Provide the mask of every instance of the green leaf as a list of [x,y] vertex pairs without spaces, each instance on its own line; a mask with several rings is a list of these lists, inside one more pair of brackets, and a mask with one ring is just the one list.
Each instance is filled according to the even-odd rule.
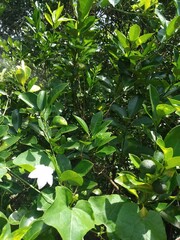
[[116,232],[117,236],[121,239],[145,240],[149,239],[154,240],[165,240],[167,239],[164,225],[159,213],[158,213],[154,211],[149,211],[146,216],[142,217],[141,217],[138,205],[134,203],[125,203],[121,208],[118,215],[116,223]]
[[42,92],[41,90],[37,96],[37,107],[40,108],[38,109],[42,111],[45,107],[46,105],[46,91],[42,90]]
[[83,179],[80,174],[79,174],[74,171],[70,170],[68,170],[64,171],[61,175],[61,180],[62,182],[67,181],[73,186],[81,186],[83,183]]
[[152,85],[149,86],[149,91],[151,104],[153,116],[153,120],[157,123],[159,120],[158,116],[157,115],[156,108],[159,103],[159,95],[156,88]]
[[133,165],[137,168],[139,168],[141,163],[141,159],[137,156],[133,154],[129,154],[129,157]]
[[90,136],[89,130],[87,125],[85,121],[81,118],[75,115],[74,116],[75,118],[81,126],[86,133]]
[[43,164],[47,166],[52,166],[50,167],[54,168],[52,163],[48,156],[45,152],[38,150],[34,149],[30,149],[26,151],[17,156],[13,161],[14,164],[21,167],[26,170],[30,172],[34,169],[36,165]]
[[4,163],[0,163],[0,179],[7,173],[7,169],[5,164]]
[[129,48],[129,43],[126,37],[123,33],[116,29],[115,32],[117,35],[119,41],[121,45],[124,49]]
[[92,169],[93,165],[93,163],[88,160],[82,160],[75,166],[76,167],[72,170],[76,172],[81,176],[84,176]]
[[14,240],[18,240],[25,239],[24,236],[31,227],[32,226],[27,226],[29,227],[22,227],[18,229],[13,232],[12,232],[11,236],[13,240],[16,239]]
[[91,9],[93,2],[93,0],[78,0],[77,5],[78,17],[80,21],[81,21],[85,20],[83,19],[87,17]]
[[19,128],[20,128],[22,121],[21,116],[18,110],[16,109],[12,111],[12,123],[14,128],[17,133]]
[[9,129],[8,125],[0,125],[0,138],[6,136]]
[[133,42],[137,40],[139,38],[141,30],[140,26],[136,24],[135,24],[131,26],[128,33],[129,39],[132,43]]
[[136,46],[138,46],[142,45],[142,44],[147,42],[147,40],[151,38],[153,34],[154,33],[147,33],[149,34],[144,34],[139,37],[138,38],[136,41]]
[[173,148],[173,154],[174,152],[173,156],[175,157],[176,156],[180,156],[180,140],[179,142],[180,136],[180,125],[179,125],[175,127],[170,130],[166,136],[164,140],[165,144],[165,146],[168,148],[169,147]]
[[180,0],[174,0],[177,10],[177,14],[179,17],[180,13]]
[[144,99],[140,96],[137,95],[135,96],[129,100],[128,107],[128,112],[130,117],[132,117],[138,112],[142,105]]
[[20,99],[24,102],[30,107],[34,109],[37,109],[37,97],[34,93],[28,92],[24,93],[22,93],[19,95],[19,99]]
[[163,117],[167,115],[169,115],[175,111],[175,108],[173,106],[166,104],[158,104],[156,108],[156,113],[157,111],[158,116]]
[[1,212],[0,213],[0,239],[5,240],[11,240],[11,235],[10,237],[11,233],[11,228],[9,222],[8,224],[8,220],[5,215]]
[[33,240],[37,239],[37,238],[42,231],[43,231],[44,223],[42,220],[39,220],[35,221],[28,227],[27,228],[28,231],[26,231],[25,236],[24,234],[23,240]]
[[0,152],[5,150],[6,149],[7,149],[16,143],[20,138],[20,136],[9,136],[3,140],[2,141],[0,145]]
[[[127,199],[117,194],[113,194],[111,195],[98,196],[94,197],[94,196],[89,198],[88,202],[89,202],[93,210],[95,222],[96,225],[105,225],[107,229],[107,233],[112,236],[115,231],[116,225],[116,220],[119,212],[124,203],[124,202],[128,201]],[[119,239],[117,238],[109,238],[112,239]]]
[[166,148],[165,145],[164,141],[160,138],[158,138],[156,142],[157,144],[162,150],[164,154],[164,158],[166,162],[168,159],[173,157],[173,148],[172,147]]
[[177,16],[173,18],[169,23],[166,29],[166,33],[167,37],[171,37],[180,27],[180,16]]
[[58,20],[62,12],[64,7],[62,6],[58,6],[58,8],[57,9],[53,11],[52,15],[52,19],[54,23]]
[[92,135],[94,135],[99,132],[99,128],[101,125],[103,120],[103,116],[102,112],[97,112],[99,113],[94,114],[91,120],[90,127],[90,128]]
[[56,100],[63,92],[64,90],[68,85],[68,83],[62,83],[57,85],[55,86],[57,87],[53,88],[53,90],[50,95],[49,100],[50,98],[49,104],[52,105]]
[[180,156],[176,156],[178,157],[175,157],[167,159],[165,168],[168,169],[173,168],[179,166],[180,166]]
[[119,3],[120,3],[121,0],[108,0],[111,5],[112,3],[113,8],[114,7]]
[[110,132],[104,132],[106,133],[102,132],[101,134],[101,132],[97,134],[94,142],[94,145],[99,148],[104,145],[108,143],[114,139],[117,137],[115,136],[111,136],[112,133]]
[[92,218],[92,211],[90,205],[87,201],[83,200],[79,201],[76,206],[72,208],[69,206],[73,199],[73,198],[72,194],[70,190],[64,187],[58,187],[60,186],[56,187],[56,197],[54,203],[50,206],[42,217],[43,221],[48,225],[54,227],[58,231],[61,236],[63,240],[82,240],[85,235],[88,231],[94,227],[94,222]]
[[106,146],[104,147],[97,152],[97,153],[102,154],[108,155],[113,154],[116,150],[116,148],[112,146]]
[[53,23],[51,17],[49,13],[45,13],[44,15],[46,19],[49,23],[52,27],[53,25]]
[[122,107],[118,106],[117,104],[113,104],[111,108],[111,110],[115,112],[122,118],[128,117],[127,116],[126,110]]

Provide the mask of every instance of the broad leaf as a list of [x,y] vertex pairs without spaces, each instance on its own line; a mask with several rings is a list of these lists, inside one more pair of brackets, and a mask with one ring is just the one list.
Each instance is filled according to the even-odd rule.
[[94,222],[92,218],[92,211],[90,205],[87,201],[81,200],[83,201],[78,202],[76,206],[70,209],[70,205],[73,199],[72,192],[68,189],[64,187],[58,187],[60,186],[56,187],[56,195],[54,203],[51,206],[45,213],[42,217],[43,221],[48,225],[54,227],[58,231],[61,236],[63,240],[82,240],[85,235],[88,231],[94,227]]
[[42,164],[53,167],[54,168],[52,163],[48,156],[45,152],[39,150],[39,151],[35,149],[30,149],[26,151],[17,156],[13,161],[14,164],[19,166],[30,172],[34,169],[36,165]]
[[37,107],[40,109],[38,110],[43,110],[45,108],[46,104],[46,91],[42,90],[42,92],[41,90],[37,96]]
[[88,160],[82,160],[75,166],[76,167],[72,170],[76,172],[81,176],[84,176],[92,169],[93,165],[93,163]]
[[77,7],[78,13],[78,17],[80,21],[81,21],[85,20],[83,19],[87,17],[91,9],[93,2],[93,0],[78,0]]
[[19,128],[20,128],[22,121],[21,116],[18,110],[19,109],[16,109],[12,111],[12,123],[14,128],[17,133]]
[[169,115],[175,111],[175,108],[173,106],[166,104],[158,104],[156,108],[156,113],[157,111],[158,116],[163,117],[167,115]]
[[0,152],[6,150],[7,149],[16,143],[20,138],[20,136],[9,136],[7,137],[3,140],[2,141],[0,147]]
[[180,125],[179,125],[175,127],[170,130],[166,136],[164,140],[165,144],[166,147],[170,147],[173,148],[173,152],[174,152],[173,156],[180,156],[180,140],[179,142],[180,136]]
[[117,149],[112,146],[106,146],[104,147],[97,152],[97,154],[102,154],[109,155],[115,152],[116,150]]
[[6,136],[9,129],[8,125],[0,125],[0,138]]
[[99,112],[94,115],[93,116],[91,120],[90,128],[92,135],[95,135],[97,132],[98,134],[99,128],[101,125],[103,120],[103,116],[102,112]]
[[175,167],[179,167],[180,165],[180,156],[178,156],[171,158],[167,159],[166,164],[168,164],[164,167],[167,169],[174,168]]
[[131,98],[128,104],[128,112],[130,117],[134,116],[139,110],[141,107],[143,102],[143,98],[142,97],[137,95],[138,96],[133,96],[135,97]]
[[126,203],[120,208],[116,223],[116,233],[120,240],[121,239],[146,240],[150,239],[153,240],[166,240],[166,234],[162,219],[161,218],[158,212],[152,211],[147,212],[147,215],[143,216],[140,215],[140,212],[137,204],[133,203]]
[[37,97],[34,93],[28,92],[26,93],[22,93],[19,95],[19,99],[20,99],[24,102],[30,107],[34,109],[37,109]]
[[102,225],[102,224],[106,226],[108,234],[112,236],[115,231],[116,226],[116,222],[118,214],[120,210],[124,203],[125,201],[126,203],[127,199],[116,194],[111,194],[113,195],[106,195],[102,196],[90,197],[88,201],[90,204],[93,210],[95,220],[95,224],[98,225]]
[[173,18],[169,23],[166,29],[166,33],[168,37],[170,37],[179,29],[180,25],[180,16],[177,16]]
[[124,49],[129,48],[129,43],[126,37],[123,33],[118,30],[115,30],[115,32],[117,35],[119,41],[121,45]]
[[68,170],[64,171],[61,175],[61,180],[62,182],[67,181],[73,186],[81,186],[83,183],[83,179],[79,174],[74,171],[70,170]]
[[131,26],[129,30],[128,37],[129,35],[129,40],[132,42],[136,41],[139,37],[140,35],[141,30],[139,26],[140,25],[135,24]]

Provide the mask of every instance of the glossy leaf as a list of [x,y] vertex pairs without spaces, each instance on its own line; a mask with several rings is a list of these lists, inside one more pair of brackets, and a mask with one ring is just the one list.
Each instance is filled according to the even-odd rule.
[[42,220],[38,220],[34,221],[29,227],[26,228],[28,229],[24,235],[23,240],[33,240],[37,239],[37,238],[41,232],[42,231],[43,231],[44,224]]
[[46,104],[46,91],[42,90],[42,92],[41,90],[37,96],[37,107],[40,109],[38,110],[43,110],[45,108]]
[[51,17],[49,13],[45,13],[44,15],[46,19],[49,23],[52,27],[53,25],[53,23]]
[[85,121],[81,118],[75,115],[74,116],[75,118],[81,126],[85,132],[89,135],[90,135],[88,126],[87,125]]
[[18,110],[16,109],[12,111],[12,123],[14,128],[17,133],[19,128],[20,128],[22,121],[21,116]]
[[88,160],[84,160],[86,159],[82,160],[77,164],[73,170],[73,171],[77,172],[80,176],[84,176],[92,169],[93,165],[93,163]]
[[103,116],[102,112],[97,112],[99,113],[94,114],[91,120],[90,128],[92,135],[94,135],[99,132],[99,129],[101,125],[103,120]]
[[173,106],[166,104],[158,104],[156,108],[156,113],[157,111],[158,116],[163,117],[167,115],[169,115],[175,111],[175,108]]
[[0,138],[6,136],[9,129],[8,125],[0,125]]
[[129,43],[126,37],[123,33],[118,30],[115,30],[115,32],[117,35],[119,41],[121,45],[124,49],[129,48]]
[[143,98],[142,97],[137,95],[138,96],[133,96],[135,97],[131,98],[128,104],[128,112],[130,117],[134,116],[139,110],[141,107],[143,102]]
[[173,156],[180,156],[180,140],[179,142],[180,135],[180,125],[179,125],[175,127],[170,130],[166,136],[164,140],[165,144],[166,147],[170,147],[173,148]]
[[24,102],[30,107],[34,109],[37,109],[37,97],[34,93],[28,92],[26,93],[22,93],[19,95],[19,99],[20,99]]
[[180,156],[177,156],[169,159],[168,158],[166,162],[167,166],[166,164],[165,168],[168,169],[176,167],[180,167]]
[[132,42],[136,41],[139,37],[140,35],[141,30],[139,25],[135,24],[131,26],[129,30],[128,37],[129,35],[129,40]]
[[141,163],[141,159],[137,156],[133,154],[129,154],[129,157],[133,165],[137,168],[139,168],[139,167]]
[[89,203],[88,202],[83,200],[72,208],[69,206],[73,200],[71,191],[68,189],[64,187],[56,187],[56,195],[54,203],[51,206],[44,214],[42,217],[43,221],[48,225],[54,227],[58,231],[61,236],[63,240],[82,240],[85,235],[88,231],[94,227],[94,222],[92,218],[92,211]]
[[7,169],[5,164],[1,163],[0,164],[0,179],[7,173]]
[[156,122],[160,121],[159,120],[157,115],[156,108],[159,103],[159,95],[156,88],[152,85],[150,85],[149,88],[150,98],[152,109],[153,117]]
[[169,23],[166,29],[166,33],[168,37],[170,37],[179,29],[180,25],[180,16],[177,16],[173,18]]
[[53,90],[50,95],[49,100],[49,104],[52,105],[56,100],[63,92],[68,85],[67,83],[60,83],[62,84],[58,84]]
[[87,17],[91,9],[93,2],[93,0],[79,0],[77,4],[78,4],[77,7],[78,13],[78,17],[80,21],[83,21],[85,17],[86,18]]
[[137,46],[142,45],[142,44],[147,42],[153,35],[153,33],[146,33],[148,34],[144,34],[137,38],[139,39],[136,40],[136,44]]
[[97,152],[97,154],[103,154],[108,155],[113,154],[116,150],[117,149],[112,146],[106,146],[104,147]]
[[61,175],[61,180],[62,182],[67,181],[73,186],[81,186],[83,183],[83,179],[80,174],[79,174],[74,171],[70,170],[68,170],[64,171]]
[[20,137],[21,136],[8,136],[8,137],[1,141],[0,148],[0,152],[6,150],[7,149],[13,145],[17,142],[19,141]]

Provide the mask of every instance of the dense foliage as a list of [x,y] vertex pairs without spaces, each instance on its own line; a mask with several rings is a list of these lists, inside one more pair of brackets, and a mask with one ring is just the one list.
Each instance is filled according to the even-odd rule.
[[123,0],[97,0],[47,1],[19,1],[3,0],[0,4],[0,24],[1,28],[0,49],[1,54],[0,63],[0,139],[0,239],[15,240],[51,239],[76,240],[86,239],[145,240],[169,240],[177,238],[180,227],[180,193],[179,189],[180,181],[179,169],[180,165],[180,55],[179,35],[180,19],[180,1],[150,0],[129,1]]

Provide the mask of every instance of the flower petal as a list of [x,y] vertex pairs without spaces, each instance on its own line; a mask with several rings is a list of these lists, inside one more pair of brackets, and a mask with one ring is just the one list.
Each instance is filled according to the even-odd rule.
[[45,179],[41,177],[40,176],[37,180],[38,189],[39,189],[43,188],[46,184],[47,183],[46,179]]
[[53,183],[53,176],[51,175],[50,174],[47,178],[47,182],[51,187]]

